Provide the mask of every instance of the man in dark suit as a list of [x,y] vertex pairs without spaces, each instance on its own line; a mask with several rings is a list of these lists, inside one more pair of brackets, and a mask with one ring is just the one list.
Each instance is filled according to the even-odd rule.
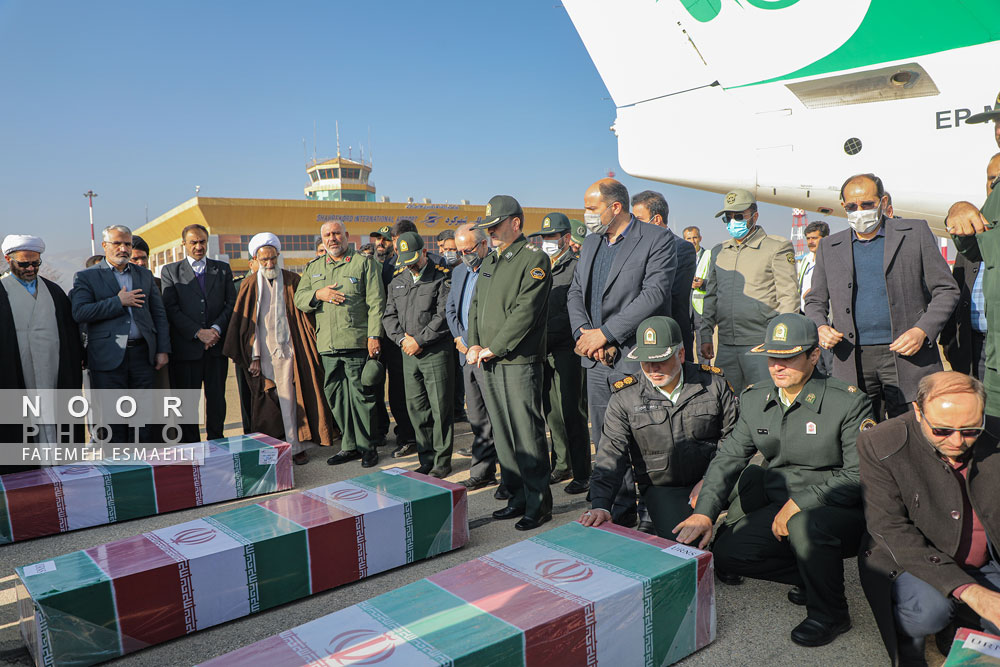
[[[484,372],[481,366],[465,363],[468,350],[467,327],[470,306],[482,263],[489,251],[489,238],[485,231],[474,228],[474,223],[469,223],[457,229],[455,238],[457,251],[462,261],[454,270],[451,287],[446,304],[446,317],[461,364],[462,379],[465,386],[468,418],[474,438],[471,451],[470,477],[460,482],[470,490],[479,489],[496,483],[495,474],[498,462],[490,419],[483,397]],[[506,493],[499,490],[494,495],[499,499],[507,499]]]
[[[171,387],[179,389],[205,389],[207,440],[222,438],[226,411],[225,388],[228,371],[228,360],[222,353],[222,342],[235,304],[236,296],[231,269],[227,263],[207,258],[208,230],[200,225],[188,225],[181,233],[186,255],[185,259],[165,266],[161,272],[164,304],[169,322],[173,358],[170,365]],[[197,426],[188,424],[183,427],[182,442],[197,442],[201,440]]]
[[[171,343],[167,333],[169,327],[163,301],[148,269],[131,263],[132,235],[128,227],[111,225],[102,231],[105,260],[76,274],[70,296],[73,318],[88,327],[86,357],[93,389],[153,389],[155,371],[167,364]],[[113,429],[114,439],[121,442],[124,435],[121,429]]]
[[678,236],[668,228],[669,207],[662,193],[648,190],[633,196],[631,201],[633,213],[637,220],[665,228],[676,250],[677,264],[672,280],[671,289],[671,316],[681,327],[684,348],[687,360],[692,358],[694,335],[691,319],[691,284],[695,275],[699,257],[696,249],[690,242]]
[[819,245],[811,288],[805,298],[805,314],[818,325],[820,346],[834,352],[833,376],[863,389],[871,399],[876,420],[903,414],[915,398],[919,379],[942,368],[936,341],[959,301],[960,292],[939,250],[938,244],[925,221],[886,218],[887,201],[882,181],[873,174],[862,174],[850,177],[841,188],[841,200],[851,228],[824,238]]
[[951,273],[960,289],[960,301],[947,325],[941,332],[940,341],[945,356],[954,371],[972,375],[980,380],[984,380],[986,355],[985,350],[986,330],[985,301],[982,288],[984,262],[975,262],[958,253]]
[[[577,351],[587,372],[587,388],[592,442],[600,443],[605,413],[614,383],[640,370],[638,362],[628,360],[626,356],[635,345],[635,331],[641,321],[654,315],[671,316],[672,280],[677,268],[676,250],[666,229],[639,222],[629,211],[629,197],[626,187],[614,179],[603,179],[590,186],[585,195],[585,222],[590,233],[585,239],[567,298],[567,304]],[[615,522],[630,527],[637,522],[634,483],[629,471],[611,513]]]

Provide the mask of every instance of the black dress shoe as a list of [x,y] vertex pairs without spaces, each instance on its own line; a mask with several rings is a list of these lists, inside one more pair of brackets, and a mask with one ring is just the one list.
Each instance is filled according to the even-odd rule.
[[743,577],[740,575],[727,572],[717,568],[715,571],[716,577],[723,583],[729,585],[739,585],[743,583]]
[[578,494],[587,492],[590,488],[589,480],[583,481],[574,479],[564,488],[564,492],[568,494]]
[[410,455],[416,452],[417,448],[415,443],[409,442],[411,443],[404,443],[398,446],[392,453],[392,458],[402,458]]
[[532,530],[551,520],[552,516],[550,512],[536,519],[531,518],[526,516],[520,519],[514,526],[516,530],[523,531]]
[[550,474],[549,483],[552,484],[556,484],[571,478],[572,474],[569,470],[554,472]]
[[373,467],[378,464],[379,460],[379,456],[377,451],[374,447],[368,451],[362,456],[362,468],[369,468]]
[[641,520],[638,525],[636,529],[637,531],[652,535],[656,534],[655,524],[649,520]]
[[471,477],[460,482],[467,490],[475,490],[498,483],[494,475],[487,477]]
[[472,457],[472,449],[473,448],[469,447],[458,449],[456,453],[462,456],[467,457]]
[[443,479],[449,476],[452,472],[452,468],[450,466],[446,467],[436,467],[431,469],[428,474],[433,477],[440,479]]
[[425,464],[420,466],[414,471],[420,474],[425,474],[423,475],[429,474],[433,466],[430,464]]
[[819,621],[808,617],[792,630],[790,636],[793,642],[802,646],[812,647],[823,646],[833,641],[837,636],[846,632],[851,629],[851,621],[849,617],[841,621],[830,623]]
[[494,498],[498,500],[509,500],[512,496],[505,486],[501,483],[498,487],[494,494]]
[[508,506],[493,512],[492,515],[494,519],[503,520],[516,518],[524,515],[524,509]]
[[805,606],[807,603],[807,598],[806,593],[803,588],[796,586],[788,590],[787,596],[788,600],[794,604],[801,606]]
[[612,521],[617,525],[627,528],[634,528],[638,523],[638,513],[635,511],[628,511]]
[[361,453],[357,450],[353,450],[349,451],[342,451],[327,459],[327,465],[340,465],[356,459],[361,458]]

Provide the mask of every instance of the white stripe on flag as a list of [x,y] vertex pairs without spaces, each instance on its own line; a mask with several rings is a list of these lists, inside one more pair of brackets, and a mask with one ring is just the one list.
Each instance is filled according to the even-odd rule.
[[179,525],[155,531],[151,534],[159,538],[161,545],[166,544],[180,557],[188,561],[188,574],[190,578],[191,601],[197,626],[188,631],[200,630],[213,625],[250,614],[248,586],[243,544],[204,520],[199,519]]
[[236,469],[234,465],[234,454],[224,451],[217,447],[212,447],[202,466],[195,466],[200,476],[200,482],[203,504],[209,504],[234,499],[236,495]]
[[489,554],[491,558],[525,574],[527,579],[537,580],[547,589],[558,589],[594,604],[598,664],[624,665],[635,663],[637,648],[644,646],[643,593],[643,581],[613,571],[584,558],[574,558],[572,554],[554,550],[532,541],[523,541]]
[[69,530],[78,529],[109,523],[109,516],[103,471],[99,467],[90,465],[52,467],[51,470],[61,481]]
[[310,490],[313,495],[329,503],[345,510],[363,513],[363,518],[366,553],[366,571],[368,576],[397,567],[407,562],[405,505],[398,500],[378,493],[372,490],[346,482],[338,482]]
[[439,664],[411,645],[398,633],[393,631],[355,605],[296,627],[280,635],[288,646],[301,655],[316,654],[322,657],[330,656],[329,664],[342,665],[373,664],[377,661],[389,660],[389,664],[394,664],[418,667],[431,667]]

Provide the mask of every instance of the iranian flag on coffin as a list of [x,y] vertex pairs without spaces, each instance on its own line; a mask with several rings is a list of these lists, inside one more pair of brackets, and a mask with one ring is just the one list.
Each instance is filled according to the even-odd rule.
[[66,555],[16,570],[21,634],[38,665],[89,665],[152,645],[462,546],[468,539],[465,487],[415,473],[394,469],[295,493]]
[[208,441],[203,466],[166,457],[132,465],[103,465],[83,464],[48,467],[0,476],[0,544],[137,518],[229,500],[287,490],[294,487],[290,445],[262,433]]
[[293,667],[305,665],[387,665],[412,666],[489,664],[494,666],[609,665],[614,667],[670,665],[708,644],[716,637],[712,554],[609,524],[590,529],[573,522],[361,603],[315,620],[207,662],[204,667],[240,666]]
[[959,628],[954,639],[944,667],[1000,666],[1000,637],[990,634],[965,628]]

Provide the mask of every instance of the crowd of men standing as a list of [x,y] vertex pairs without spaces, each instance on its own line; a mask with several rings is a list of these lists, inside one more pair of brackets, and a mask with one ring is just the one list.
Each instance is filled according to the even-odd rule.
[[[583,223],[553,211],[529,238],[521,204],[508,194],[491,198],[481,219],[438,236],[441,256],[430,253],[412,221],[373,230],[363,252],[339,220],[322,225],[316,256],[299,274],[279,268],[281,240],[267,231],[249,240],[251,272],[236,282],[227,263],[207,258],[208,230],[196,224],[182,230],[186,258],[164,267],[158,280],[146,267],[149,247],[123,225],[103,230],[103,255],[77,274],[70,295],[38,274],[45,243],[35,236],[7,236],[2,247],[11,271],[0,280],[0,355],[14,372],[0,374],[0,388],[80,387],[83,366],[93,388],[148,388],[168,386],[204,390],[206,438],[222,437],[229,359],[236,363],[244,426],[291,442],[296,465],[309,462],[305,442],[341,445],[326,463],[376,466],[394,420],[394,459],[417,454],[419,472],[443,479],[453,473],[455,421],[467,418],[473,433],[467,489],[496,486],[497,520],[516,519],[517,530],[532,530],[552,519],[552,485],[568,481],[562,492],[587,495],[592,507],[579,518],[586,526],[610,522],[714,550],[719,579],[737,585],[746,576],[791,584],[787,599],[806,608],[807,618],[790,632],[792,641],[808,647],[827,643],[851,628],[843,582],[843,559],[855,554],[889,654],[897,664],[923,664],[923,637],[946,629],[963,602],[992,630],[1000,623],[1000,577],[992,512],[1000,483],[1000,379],[989,303],[1000,298],[998,156],[989,162],[986,205],[957,202],[946,220],[961,255],[952,275],[925,220],[896,219],[882,180],[874,174],[853,174],[839,190],[850,228],[832,235],[824,222],[806,228],[807,255],[797,261],[790,241],[764,231],[754,193],[739,188],[724,195],[719,213],[730,238],[709,250],[693,225],[677,236],[668,225],[669,207],[661,194],[647,190],[632,197],[618,180],[602,179],[585,190]],[[201,440],[198,424],[184,426],[182,442]],[[943,372],[939,341],[954,371]],[[141,437],[153,443],[163,435],[147,428]],[[1000,110],[979,120],[995,120],[1000,146]]]

